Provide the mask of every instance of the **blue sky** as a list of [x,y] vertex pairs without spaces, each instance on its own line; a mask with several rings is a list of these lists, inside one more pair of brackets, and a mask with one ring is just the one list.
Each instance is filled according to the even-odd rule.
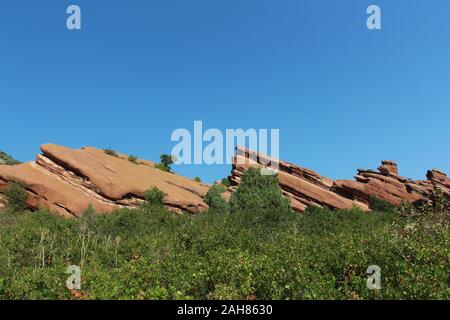
[[[192,129],[194,120],[202,120],[204,128],[280,128],[280,158],[308,167],[333,178],[352,178],[357,168],[376,168],[382,158],[398,161],[401,175],[423,179],[427,169],[436,167],[450,173],[450,2],[446,0],[385,1],[381,0],[207,0],[127,1],[79,0],[66,1],[4,0],[0,5],[0,148],[23,161],[33,160],[40,144],[51,142],[78,148],[85,145],[107,147],[157,161],[161,153],[169,153],[175,143],[169,139],[173,130],[179,128]],[[230,166],[213,166],[185,165],[174,168],[177,172],[190,177],[199,176],[207,182],[229,175]],[[82,12],[82,31],[66,30],[66,7],[71,4],[80,5]],[[366,27],[366,8],[371,4],[380,5],[382,12],[382,31],[369,31]]]

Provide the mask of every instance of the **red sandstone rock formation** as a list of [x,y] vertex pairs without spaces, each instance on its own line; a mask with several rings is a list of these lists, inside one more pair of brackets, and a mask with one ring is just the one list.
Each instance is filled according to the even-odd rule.
[[302,212],[310,205],[321,207],[324,206],[340,209],[349,209],[356,205],[365,211],[369,210],[368,206],[361,202],[352,200],[342,196],[332,191],[333,180],[322,176],[311,170],[297,166],[287,162],[275,160],[239,147],[233,160],[233,167],[230,179],[234,185],[238,185],[242,174],[249,166],[263,166],[271,161],[277,162],[279,166],[278,179],[284,194],[290,198],[293,209]]
[[208,206],[204,203],[203,198],[208,190],[207,186],[183,177],[154,168],[154,163],[147,161],[139,161],[139,165],[129,161],[126,156],[122,155],[116,157],[105,154],[102,150],[88,147],[77,150],[51,144],[41,146],[42,154],[38,155],[36,161],[14,166],[0,166],[0,192],[7,187],[10,182],[15,181],[23,183],[30,195],[27,204],[31,209],[47,208],[63,216],[80,216],[90,203],[99,212],[109,212],[122,207],[134,207],[142,203],[145,191],[155,186],[167,194],[164,201],[166,206],[170,209],[177,212],[186,211],[192,213],[204,211]]
[[[50,144],[41,146],[42,154],[38,155],[36,161],[13,166],[0,165],[0,209],[3,203],[1,192],[13,181],[22,182],[29,194],[28,206],[33,209],[46,208],[65,217],[79,217],[91,203],[98,212],[106,213],[122,207],[135,207],[143,202],[144,192],[154,186],[166,193],[165,205],[173,211],[194,213],[204,211],[208,207],[203,199],[210,186],[154,168],[154,162],[139,160],[137,164],[129,161],[125,155],[113,156],[105,154],[102,150],[88,147],[78,150]],[[244,149],[239,147],[234,158],[232,172],[230,179],[233,185],[231,191],[239,184],[243,172],[250,166],[267,167],[272,163],[278,164],[278,178],[284,194],[289,197],[294,210],[302,212],[309,206],[327,207],[339,209],[348,209],[356,206],[365,211],[369,211],[369,199],[371,194],[398,206],[402,201],[412,202],[429,199],[431,191],[437,186],[450,200],[450,180],[445,173],[435,169],[428,171],[426,181],[415,181],[399,176],[396,162],[384,160],[378,170],[358,170],[355,180],[333,180],[308,169]],[[224,197],[228,200],[231,192],[225,192]]]
[[411,179],[402,177],[398,175],[397,164],[391,161],[384,161],[377,171],[360,169],[355,177],[356,181],[344,180],[338,180],[334,182],[333,190],[343,196],[363,202],[368,203],[371,195],[387,201],[395,205],[399,205],[403,202],[415,202],[421,200],[428,200],[434,188],[439,188],[450,198],[449,180],[445,174],[437,170],[431,170],[427,172],[428,181],[421,180],[415,181]]
[[250,166],[269,166],[271,161],[279,164],[278,177],[283,193],[291,199],[291,204],[294,210],[302,212],[310,205],[319,206],[324,206],[339,209],[348,209],[355,205],[366,211],[369,210],[369,197],[373,195],[398,206],[403,201],[413,202],[427,199],[434,187],[439,187],[450,199],[450,179],[443,173],[438,170],[432,170],[427,173],[428,181],[416,181],[398,176],[397,164],[392,161],[383,161],[378,171],[370,170],[359,170],[355,177],[356,181],[350,180],[333,180],[322,176],[315,172],[280,160],[272,159],[264,155],[253,152],[239,147],[233,160],[233,167],[230,179],[235,187],[239,184],[242,173]]

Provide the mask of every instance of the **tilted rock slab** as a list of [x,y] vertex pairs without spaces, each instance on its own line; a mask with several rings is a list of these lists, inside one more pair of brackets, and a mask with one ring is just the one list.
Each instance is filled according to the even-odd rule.
[[74,216],[79,217],[90,204],[100,213],[107,213],[122,207],[135,207],[143,202],[145,192],[154,186],[167,194],[164,200],[165,205],[173,211],[178,212],[184,211],[194,213],[203,211],[208,208],[203,199],[209,187],[200,183],[172,173],[162,171],[154,167],[154,162],[139,160],[137,164],[127,160],[127,156],[123,155],[116,157],[105,154],[104,150],[88,147],[77,150],[52,144],[41,145],[42,154],[38,155],[36,161],[14,166],[0,166],[0,192],[9,186],[12,181],[21,182],[29,193],[28,206],[33,209],[45,208],[67,217]]
[[270,158],[264,155],[256,153],[244,148],[237,148],[236,154],[233,160],[233,164],[232,173],[230,179],[233,185],[239,185],[243,173],[250,167],[262,167],[264,166],[269,167],[272,162],[278,164],[278,177],[281,189],[286,196],[290,199],[292,208],[296,211],[303,212],[308,206],[327,207],[339,209],[349,209],[356,206],[365,211],[369,210],[368,206],[364,203],[344,197],[332,191],[333,180],[322,176],[315,172],[309,169],[300,167],[290,163]]
[[355,177],[356,181],[350,180],[335,180],[322,176],[311,170],[257,153],[244,148],[238,147],[233,162],[232,172],[230,178],[233,185],[232,189],[239,185],[242,174],[251,166],[268,167],[273,163],[278,165],[278,179],[283,192],[291,201],[291,205],[294,210],[302,212],[309,206],[328,207],[338,209],[347,209],[357,206],[365,211],[369,211],[369,200],[372,195],[396,205],[400,204],[404,201],[413,203],[419,200],[428,200],[434,187],[439,187],[450,200],[450,180],[445,173],[435,169],[427,172],[428,181],[416,181],[398,176],[398,165],[393,161],[383,161],[378,170],[359,170]]

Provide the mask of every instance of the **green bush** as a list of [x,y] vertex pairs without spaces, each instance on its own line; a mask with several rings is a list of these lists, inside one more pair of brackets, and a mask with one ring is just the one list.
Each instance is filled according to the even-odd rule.
[[224,178],[221,180],[221,184],[226,187],[228,187],[226,188],[230,187],[231,184],[228,178]]
[[115,157],[119,157],[118,156],[117,152],[111,149],[112,148],[106,148],[108,149],[104,149],[104,153],[111,156]]
[[28,194],[24,186],[20,183],[16,182],[12,182],[9,186],[3,193],[7,201],[7,204],[8,208],[14,211],[20,211],[25,209],[26,207],[26,202],[28,198]]
[[153,189],[148,190],[144,193],[145,201],[145,205],[147,206],[162,207],[164,206],[164,199],[167,194],[166,194],[156,187],[151,188]]
[[222,212],[228,212],[229,210],[229,205],[227,201],[222,197],[222,193],[226,191],[224,187],[220,185],[214,184],[207,193],[204,200],[210,207],[211,209],[216,210]]
[[414,203],[404,202],[396,210],[403,216],[408,217],[415,218],[426,215],[438,215],[445,217],[448,212],[450,212],[450,200],[448,199],[440,188],[435,188],[430,192],[429,199],[431,200],[421,200]]
[[435,187],[432,192],[431,197],[432,204],[434,213],[442,213],[448,211],[450,211],[450,202],[448,198],[447,199],[445,195],[442,190],[441,188]]
[[194,181],[201,183],[202,182],[201,178],[197,176],[197,177],[194,178]]
[[235,192],[231,195],[230,204],[232,213],[243,212],[247,212],[255,214],[260,214],[264,223],[277,223],[292,214],[289,199],[283,196],[278,180],[278,177],[274,175],[261,175],[260,169],[254,168],[250,168],[244,172],[241,179],[241,183]]
[[162,171],[169,172],[170,172],[170,169],[163,165],[164,164],[158,163],[154,165],[154,167]]
[[369,207],[371,210],[383,212],[393,212],[397,210],[397,207],[386,200],[380,199],[374,195],[370,195],[369,200]]
[[129,161],[135,164],[138,164],[138,158],[136,156],[130,155],[128,157],[128,161]]

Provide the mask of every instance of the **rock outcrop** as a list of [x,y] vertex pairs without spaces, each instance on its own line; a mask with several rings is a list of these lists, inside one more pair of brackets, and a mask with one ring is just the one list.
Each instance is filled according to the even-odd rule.
[[184,211],[192,213],[204,211],[209,206],[202,200],[210,187],[184,177],[155,168],[153,162],[140,160],[136,163],[129,161],[125,155],[112,156],[99,149],[88,147],[78,150],[51,144],[46,144],[41,147],[42,154],[37,155],[36,161],[12,166],[0,166],[0,192],[6,188],[12,181],[21,182],[29,193],[28,206],[33,209],[46,208],[67,217],[74,216],[79,217],[90,204],[99,212],[106,213],[122,207],[135,207],[142,203],[144,198],[144,192],[154,186],[158,188],[167,194],[164,201],[165,205],[173,211],[178,212]]
[[[20,182],[29,194],[27,204],[30,209],[45,208],[66,217],[79,217],[90,204],[100,213],[108,213],[118,208],[139,206],[144,200],[144,192],[154,186],[166,193],[164,203],[171,210],[178,213],[184,212],[195,213],[205,211],[208,207],[203,198],[211,186],[177,175],[157,169],[152,161],[129,159],[126,155],[112,155],[95,148],[87,147],[77,150],[47,143],[41,147],[42,154],[37,155],[36,161],[14,165],[0,165],[0,210],[5,202],[1,193],[13,182]],[[369,200],[372,195],[396,205],[400,205],[403,201],[412,202],[429,200],[434,188],[440,188],[450,200],[450,180],[446,174],[436,169],[428,171],[426,180],[417,181],[399,176],[397,164],[393,161],[383,161],[378,170],[358,170],[355,180],[333,180],[308,169],[254,152],[244,148],[238,148],[235,155],[230,180],[233,186],[223,195],[227,200],[235,188],[239,185],[242,175],[247,168],[254,166],[265,168],[274,163],[278,165],[278,179],[283,192],[290,199],[293,209],[299,212],[305,211],[308,206],[327,207],[338,209],[349,209],[355,206],[369,212]]]
[[409,178],[402,177],[398,175],[397,163],[391,161],[383,161],[378,171],[358,169],[358,173],[355,177],[356,181],[344,180],[336,180],[333,186],[333,190],[337,193],[343,196],[366,203],[368,203],[371,195],[387,201],[395,205],[399,205],[403,202],[408,202],[412,203],[420,201],[425,201],[429,199],[434,188],[440,188],[446,196],[450,198],[450,181],[445,174],[435,169],[428,171],[427,176],[428,180],[421,180],[415,181]]
[[243,148],[238,148],[234,158],[232,172],[230,179],[234,186],[238,185],[243,172],[250,166],[269,167],[272,162],[278,164],[278,174],[279,182],[284,194],[290,198],[293,209],[302,213],[309,206],[328,207],[338,209],[346,209],[356,206],[366,211],[369,211],[369,200],[372,195],[396,205],[400,205],[403,201],[412,202],[428,199],[434,187],[439,187],[450,199],[450,179],[442,172],[435,169],[427,172],[427,181],[416,181],[399,176],[397,164],[393,161],[383,161],[378,171],[360,169],[355,177],[356,181],[350,180],[335,180],[322,176],[311,170],[286,162],[268,157]]
[[349,209],[356,206],[366,211],[370,210],[366,204],[362,202],[344,197],[334,192],[332,189],[334,181],[315,172],[309,169],[297,166],[291,163],[285,162],[280,160],[272,159],[264,155],[253,153],[255,152],[242,148],[238,148],[233,161],[232,173],[230,179],[233,185],[238,185],[242,175],[246,169],[251,166],[268,166],[273,162],[278,163],[278,176],[279,182],[284,194],[290,198],[293,209],[302,213],[308,206],[329,207],[339,209]]

